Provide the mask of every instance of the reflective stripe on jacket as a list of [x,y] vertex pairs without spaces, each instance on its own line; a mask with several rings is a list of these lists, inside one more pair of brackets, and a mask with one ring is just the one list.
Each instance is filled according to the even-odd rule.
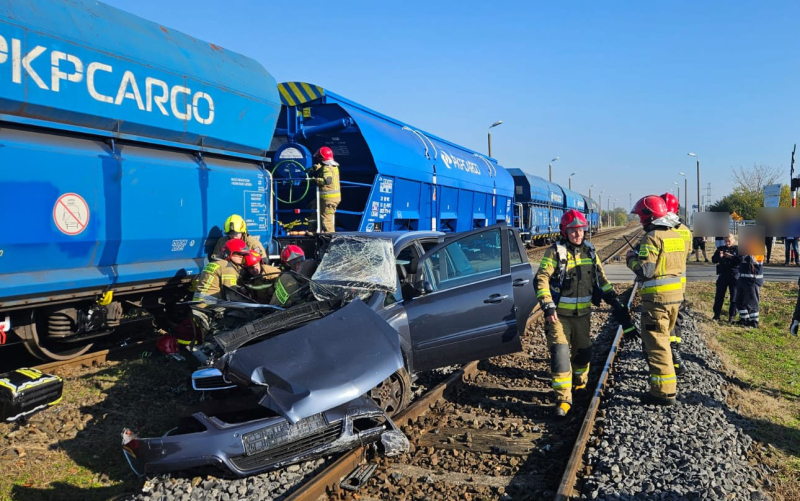
[[[562,241],[546,250],[545,255],[542,259],[534,280],[537,292],[537,297],[542,307],[548,303],[556,303],[553,297],[554,292],[559,295],[557,306],[558,313],[579,316],[590,314],[592,296],[595,280],[603,292],[611,290],[612,284],[606,279],[602,266],[589,243],[576,247],[570,244],[566,244]],[[560,261],[558,245],[565,249],[564,278],[559,290],[551,290],[552,282],[558,281],[560,269]]]
[[641,292],[643,299],[661,303],[670,303],[682,301],[685,284],[686,258],[686,252],[685,241],[677,231],[659,225],[646,233],[639,242],[639,254],[628,259],[627,265],[637,276],[643,282]]
[[324,163],[322,164],[315,164],[314,169],[315,182],[320,188],[320,198],[326,201],[333,202],[341,202],[341,191],[338,164],[333,163],[329,164]]
[[204,268],[193,287],[194,289],[194,300],[202,300],[203,296],[210,296],[221,299],[223,286],[234,287],[238,285],[240,274],[240,270],[238,266],[226,261],[209,262]]

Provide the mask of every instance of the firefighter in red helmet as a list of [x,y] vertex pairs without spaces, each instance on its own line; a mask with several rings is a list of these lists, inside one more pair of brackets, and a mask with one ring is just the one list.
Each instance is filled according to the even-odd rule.
[[[314,155],[315,164],[312,169],[312,177],[319,190],[319,205],[320,228],[322,232],[327,233],[335,232],[335,214],[338,206],[341,201],[341,191],[338,164],[334,159],[333,151],[328,146],[322,146]],[[309,224],[316,230],[316,214],[314,218]],[[312,209],[317,210],[316,200],[312,200]]]
[[[688,260],[693,248],[693,239],[692,234],[688,227],[681,222],[678,214],[679,208],[679,199],[671,193],[667,192],[660,196],[665,203],[669,217],[675,222],[673,229],[683,238],[686,249],[686,260]],[[681,355],[681,336],[685,310],[685,301],[680,305],[675,325],[670,334],[670,345],[673,362],[677,375],[681,375],[686,371]],[[685,292],[685,282],[684,284],[684,294]]]
[[274,284],[281,272],[279,268],[262,263],[262,256],[255,250],[251,249],[249,253],[245,255],[244,263],[244,270],[243,283],[250,297],[262,304],[269,304],[272,298],[274,289]]
[[[236,238],[226,241],[219,255],[221,260],[209,262],[203,269],[201,273],[191,286],[194,293],[193,300],[198,302],[197,308],[192,308],[192,313],[195,324],[199,327],[201,336],[211,330],[211,324],[223,310],[213,307],[213,299],[224,299],[224,287],[236,287],[240,285],[245,257],[250,251],[244,240]],[[204,310],[199,312],[198,308]]]
[[683,300],[685,283],[686,253],[685,240],[673,228],[673,220],[669,215],[665,201],[657,195],[648,195],[638,201],[631,212],[638,215],[645,232],[635,251],[628,251],[626,258],[627,266],[635,273],[640,285],[640,292],[642,300],[641,333],[645,352],[650,369],[650,391],[642,397],[645,403],[664,405],[672,405],[676,402],[677,378],[670,348],[670,334],[677,319],[679,306]]
[[310,289],[308,280],[316,270],[317,264],[314,259],[306,259],[304,251],[298,245],[288,245],[281,251],[281,261],[287,268],[276,280],[274,286],[275,290],[270,304],[287,308],[304,301],[309,297]]
[[561,239],[546,250],[535,278],[537,297],[545,317],[545,332],[551,357],[552,386],[556,395],[557,405],[555,412],[558,417],[566,416],[572,405],[573,390],[583,390],[587,384],[592,345],[590,330],[591,305],[603,299],[614,308],[614,316],[624,325],[627,335],[635,335],[635,329],[626,308],[620,304],[610,282],[606,278],[601,264],[592,245],[584,240],[584,232],[588,224],[583,214],[575,210],[567,210],[560,221]]

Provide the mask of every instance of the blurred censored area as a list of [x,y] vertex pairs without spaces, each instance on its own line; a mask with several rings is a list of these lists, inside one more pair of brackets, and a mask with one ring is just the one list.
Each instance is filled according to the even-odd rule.
[[745,255],[764,256],[766,251],[765,242],[765,227],[756,225],[758,226],[739,226],[738,235],[739,255]]
[[730,227],[731,217],[729,213],[713,212],[699,212],[693,214],[693,224],[694,222],[693,233],[693,237],[724,237],[730,234]]
[[781,238],[786,237],[796,237],[800,236],[800,208],[780,207],[777,208],[770,207],[766,208],[759,208],[757,214],[756,225],[764,228],[764,236]]

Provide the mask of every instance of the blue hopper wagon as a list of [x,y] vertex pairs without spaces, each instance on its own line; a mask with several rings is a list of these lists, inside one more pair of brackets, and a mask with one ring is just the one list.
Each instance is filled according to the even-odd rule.
[[314,151],[326,145],[332,149],[339,166],[342,189],[342,200],[336,213],[336,230],[369,232],[419,230],[434,230],[446,232],[465,231],[502,222],[510,223],[514,185],[511,176],[495,160],[370,109],[318,86],[301,82],[288,82],[278,85],[283,105],[273,141],[273,178],[275,183],[277,236],[295,230],[315,230],[312,203],[316,198],[316,188],[307,178]]
[[245,216],[250,233],[266,241],[272,237],[270,181],[267,150],[281,108],[276,81],[260,64],[243,56],[97,2],[82,0],[17,0],[3,3],[0,12],[0,181],[5,209],[0,214],[0,325],[9,326],[31,353],[43,359],[67,359],[87,351],[93,339],[113,329],[130,306],[158,309],[174,295],[185,293],[187,283],[202,269],[208,249],[221,234],[220,226],[231,212]]
[[585,213],[588,222],[593,233],[599,231],[599,221],[600,217],[597,204],[594,200],[584,195],[585,208],[584,215]]
[[[561,187],[540,177],[525,173],[521,169],[509,167],[508,171],[514,179],[515,188],[514,225],[519,228],[523,236],[523,240],[529,245],[543,244],[557,238],[560,234],[559,223],[565,209],[565,204],[568,198]],[[571,205],[577,205],[574,192],[569,191],[569,200]],[[571,206],[567,208],[576,208]]]

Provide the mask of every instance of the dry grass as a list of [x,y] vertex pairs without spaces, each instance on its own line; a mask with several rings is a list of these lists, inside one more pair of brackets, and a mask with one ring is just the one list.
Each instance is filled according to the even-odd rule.
[[762,288],[761,325],[760,329],[750,329],[718,324],[710,320],[714,293],[714,283],[689,283],[687,297],[695,311],[704,312],[705,321],[700,324],[707,344],[720,358],[726,369],[730,387],[728,404],[741,416],[749,420],[753,426],[748,432],[757,443],[752,460],[766,464],[775,470],[770,494],[777,500],[800,500],[800,380],[800,340],[789,335],[787,330],[797,295],[796,287],[785,284],[769,283]]

